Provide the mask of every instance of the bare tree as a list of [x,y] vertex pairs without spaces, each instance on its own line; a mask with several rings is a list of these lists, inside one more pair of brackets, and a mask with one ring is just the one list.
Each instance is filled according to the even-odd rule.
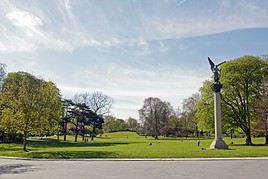
[[259,125],[260,127],[261,125],[262,131],[264,128],[265,132],[265,143],[267,146],[268,142],[268,107],[267,109],[268,103],[268,79],[265,79],[262,84],[261,92],[258,98],[255,102],[255,109],[260,120],[258,121]]
[[[74,96],[74,101],[78,103],[84,104],[90,108],[90,109],[98,115],[101,116],[108,115],[112,106],[113,102],[113,100],[110,96],[106,95],[99,91],[96,91],[92,93],[84,93],[78,94]],[[94,124],[93,127],[91,136],[91,140],[94,140],[94,136],[96,135],[96,127]]]
[[144,100],[144,104],[142,108],[139,111],[140,116],[140,120],[143,121],[146,134],[151,134],[157,139],[160,134],[161,130],[163,130],[166,126],[167,128],[169,113],[169,108],[167,104],[159,99],[160,98],[153,98],[151,97]]
[[131,131],[136,131],[138,126],[138,121],[136,119],[129,117],[127,120],[128,129]]
[[0,91],[2,88],[4,79],[6,76],[6,65],[1,63],[0,64]]
[[199,93],[196,93],[191,96],[183,100],[183,114],[185,115],[185,119],[190,123],[190,125],[192,124],[193,125],[196,137],[198,137],[198,133],[197,122],[195,118],[195,115],[197,111],[197,102],[199,101],[200,97]]
[[88,104],[91,110],[92,110],[99,115],[108,115],[112,106],[113,102],[113,100],[110,96],[106,95],[99,91],[96,91],[91,94],[89,104]]

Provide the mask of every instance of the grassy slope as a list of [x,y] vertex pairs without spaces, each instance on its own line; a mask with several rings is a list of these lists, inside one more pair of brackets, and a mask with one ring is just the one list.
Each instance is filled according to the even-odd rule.
[[[189,139],[187,140],[179,138],[163,138],[159,140],[155,140],[150,137],[139,136],[134,133],[126,132],[106,134],[98,138],[92,143],[84,143],[81,141],[77,143],[73,143],[73,137],[68,135],[68,142],[58,142],[52,139],[44,139],[42,140],[30,139],[28,148],[30,152],[24,152],[21,150],[22,146],[18,144],[0,144],[0,156],[34,157],[35,158],[172,158],[195,157],[239,157],[268,156],[268,146],[243,146],[244,139],[234,139],[234,145],[230,146],[230,150],[203,150],[200,148],[208,148],[212,140],[201,140],[201,146],[197,147],[197,139]],[[254,138],[253,141],[256,144],[260,144],[264,143],[264,138]],[[226,143],[230,143],[230,139],[225,139]],[[148,144],[152,142],[152,146]]]

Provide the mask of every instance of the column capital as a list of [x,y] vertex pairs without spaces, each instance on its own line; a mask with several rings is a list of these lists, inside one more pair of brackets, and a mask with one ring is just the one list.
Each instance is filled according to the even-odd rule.
[[222,86],[222,84],[220,83],[213,83],[213,91],[217,93],[217,92],[220,93]]

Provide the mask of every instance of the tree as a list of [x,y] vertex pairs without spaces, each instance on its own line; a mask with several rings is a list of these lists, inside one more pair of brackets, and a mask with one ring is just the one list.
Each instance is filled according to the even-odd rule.
[[80,103],[85,103],[91,110],[99,115],[108,115],[112,106],[113,102],[113,99],[107,95],[106,95],[99,91],[96,91],[91,94],[92,93],[82,93],[75,95],[74,100],[75,102]]
[[126,131],[128,129],[128,125],[127,124],[123,119],[118,119],[113,116],[109,115],[110,116],[106,116],[104,120],[104,124],[103,126],[104,132],[109,133],[109,132]]
[[[4,82],[4,78],[6,77],[6,65],[1,63],[0,64],[0,90],[1,92],[2,88]],[[1,125],[0,128],[0,141],[1,139],[4,140],[4,130],[1,129]],[[0,117],[0,121],[1,123],[1,119]]]
[[[195,116],[198,127],[198,129],[204,132],[208,132],[209,134],[214,131],[214,124],[215,126],[214,119],[214,109],[213,92],[212,88],[213,84],[211,80],[208,80],[204,81],[203,85],[200,89],[200,99],[197,104],[197,111]],[[231,136],[234,131],[239,131],[237,126],[231,124],[229,118],[227,111],[230,110],[226,108],[223,101],[221,101],[222,106],[221,110],[222,116],[222,129],[223,133],[229,133],[231,134]]]
[[198,128],[197,121],[195,117],[197,110],[197,104],[200,98],[200,97],[199,93],[196,93],[191,96],[183,100],[183,112],[184,112],[186,116],[185,116],[188,122],[188,126],[191,128],[194,128],[195,134],[197,138],[198,136]]
[[155,98],[151,97],[144,100],[144,104],[142,108],[139,110],[140,120],[143,121],[146,134],[152,135],[157,139],[160,134],[161,130],[163,130],[166,126],[167,128],[169,113],[169,109],[167,104],[159,99],[160,98]]
[[[70,122],[72,118],[72,109],[75,104],[74,104],[72,100],[64,99],[63,102],[64,114],[61,119],[59,123],[60,129],[63,133],[64,139],[62,140],[66,141],[67,131],[68,126],[68,122]],[[59,139],[59,133],[58,135],[58,141]]]
[[0,64],[0,89],[1,91],[4,81],[4,80],[6,76],[6,65],[1,63]]
[[42,123],[40,134],[45,134],[50,135],[56,133],[58,130],[59,119],[63,116],[63,104],[62,104],[60,92],[56,85],[52,82],[51,81],[47,82],[43,82],[40,91],[41,95],[43,96],[42,99],[44,102],[40,108],[41,111],[39,111],[43,122]]
[[116,118],[110,115],[109,116],[105,116],[103,128],[104,132],[107,133],[116,131],[116,126],[117,128],[116,123]]
[[[80,103],[84,103],[94,112],[98,115],[101,116],[108,115],[112,106],[113,102],[112,98],[107,95],[103,94],[102,92],[96,91],[91,94],[89,93],[83,93],[75,95],[74,100],[76,102]],[[96,129],[97,127],[93,125],[92,128],[92,138],[91,138],[93,141],[95,134],[96,136]]]
[[[60,104],[59,93],[58,89],[56,89],[55,85],[50,82],[46,82],[28,73],[24,72],[19,72],[15,73],[9,73],[7,77],[4,81],[3,89],[0,96],[1,102],[1,127],[5,129],[11,128],[16,132],[22,133],[23,137],[23,148],[26,152],[27,137],[31,134],[32,135],[37,134],[41,134],[45,131],[49,131],[53,130],[54,121],[60,120],[61,111],[62,109]],[[52,125],[49,123],[52,122]]]
[[268,108],[267,110],[268,102],[268,80],[267,78],[263,80],[261,91],[259,95],[255,101],[255,109],[258,116],[260,120],[258,121],[257,125],[263,130],[265,130],[265,143],[267,146],[268,142]]
[[208,80],[206,80],[203,84],[199,91],[200,91],[200,99],[197,103],[196,119],[198,128],[203,131],[207,131],[210,132],[214,131],[214,114],[213,99],[212,82]]
[[136,131],[138,126],[138,121],[136,119],[129,117],[127,120],[127,125],[129,130],[132,131]]
[[251,125],[252,121],[256,115],[254,111],[254,101],[259,94],[261,89],[261,85],[265,74],[267,71],[267,66],[264,61],[257,57],[251,56],[246,56],[230,61],[226,63],[221,66],[221,81],[223,85],[222,96],[224,106],[222,107],[227,109],[226,114],[229,118],[229,122],[231,125],[239,127],[245,133],[246,137],[246,145],[252,145],[251,134]]
[[[85,126],[91,126],[100,129],[102,128],[103,120],[102,116],[97,115],[97,114],[90,109],[89,108],[85,103],[75,103],[70,100],[65,100],[65,109],[66,111],[64,119],[66,124],[67,121],[70,121],[75,127],[74,131],[75,133],[75,142],[77,142],[77,138],[79,133],[79,131],[82,135],[84,141],[85,130]],[[64,127],[65,129],[63,130],[66,130],[66,127]],[[91,137],[93,138],[92,135],[91,133]]]

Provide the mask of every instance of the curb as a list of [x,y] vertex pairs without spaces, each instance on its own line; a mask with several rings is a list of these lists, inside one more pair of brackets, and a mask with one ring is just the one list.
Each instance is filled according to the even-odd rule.
[[160,161],[165,162],[165,161],[169,162],[176,161],[229,161],[248,160],[268,160],[268,157],[247,157],[227,158],[98,158],[78,159],[48,159],[36,158],[32,158],[12,157],[8,157],[0,156],[0,160],[3,159],[16,160],[20,160],[39,161],[86,161],[93,162],[114,161],[130,161],[136,162],[140,161],[141,162]]

